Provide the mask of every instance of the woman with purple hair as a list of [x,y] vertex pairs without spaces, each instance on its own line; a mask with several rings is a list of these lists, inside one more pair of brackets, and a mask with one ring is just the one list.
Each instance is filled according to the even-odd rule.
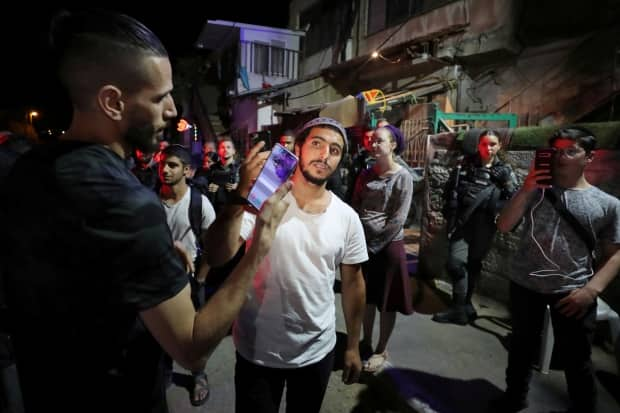
[[412,313],[411,290],[404,245],[404,224],[410,208],[413,191],[413,179],[408,170],[397,163],[394,157],[404,149],[404,141],[401,131],[392,124],[377,128],[370,142],[370,151],[376,162],[371,169],[363,170],[357,180],[352,200],[352,206],[358,213],[364,228],[369,256],[369,261],[363,265],[367,296],[366,301],[366,310],[363,325],[363,348],[372,349],[373,327],[376,311],[380,312],[380,330],[378,343],[373,352],[364,364],[364,370],[372,373],[381,369],[388,357],[387,345],[395,324],[397,311],[407,315]]

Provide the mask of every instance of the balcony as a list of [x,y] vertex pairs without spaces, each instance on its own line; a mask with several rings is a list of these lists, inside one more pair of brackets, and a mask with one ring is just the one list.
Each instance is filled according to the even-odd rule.
[[[240,65],[245,68],[249,76],[256,75],[266,77],[262,81],[271,84],[283,83],[283,82],[296,79],[298,77],[299,63],[299,52],[272,44],[257,42],[240,41]],[[250,85],[252,85],[251,78]]]

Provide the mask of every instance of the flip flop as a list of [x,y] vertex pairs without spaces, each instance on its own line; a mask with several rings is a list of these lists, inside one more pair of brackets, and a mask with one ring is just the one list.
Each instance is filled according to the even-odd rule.
[[372,355],[363,366],[363,370],[367,372],[372,373],[379,371],[383,366],[387,360],[388,354],[386,350],[382,353]]
[[190,393],[190,403],[194,406],[200,406],[207,402],[210,396],[210,392],[208,379],[206,373],[202,372],[202,373],[192,375],[193,380],[193,384]]

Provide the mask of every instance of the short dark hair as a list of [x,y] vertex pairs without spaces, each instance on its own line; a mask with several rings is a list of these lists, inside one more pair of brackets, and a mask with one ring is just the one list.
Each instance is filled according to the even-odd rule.
[[86,107],[89,99],[105,84],[114,84],[131,93],[141,87],[145,80],[142,66],[139,59],[146,57],[168,57],[167,51],[156,35],[140,22],[126,15],[99,10],[72,13],[63,10],[53,17],[50,28],[49,40],[52,53],[58,67],[58,71],[61,82],[68,92],[74,106],[82,108]]
[[176,144],[172,144],[167,147],[162,151],[162,155],[166,158],[172,156],[178,157],[181,162],[185,165],[191,165],[192,160],[191,159],[191,155],[188,149],[182,145]]
[[585,150],[587,155],[595,149],[597,142],[596,138],[593,132],[584,127],[578,126],[570,126],[568,127],[559,129],[554,132],[548,141],[549,146],[553,146],[556,140],[561,139],[569,139],[575,141],[579,146]]

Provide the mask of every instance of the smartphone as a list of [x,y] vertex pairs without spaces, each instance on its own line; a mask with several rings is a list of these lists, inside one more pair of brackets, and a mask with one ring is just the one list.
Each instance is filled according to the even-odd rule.
[[252,137],[252,147],[260,141],[264,141],[264,145],[262,149],[263,151],[268,150],[271,148],[271,131],[267,130],[268,131],[264,131],[256,132]]
[[[534,164],[536,170],[549,170],[549,173],[551,173],[552,161],[554,155],[556,151],[555,148],[538,148],[535,153],[535,159]],[[543,185],[551,185],[553,180],[549,179],[545,179],[537,180],[537,183]]]
[[257,178],[248,195],[248,201],[256,210],[260,210],[263,204],[291,175],[297,166],[298,160],[297,156],[278,143],[276,143],[273,147]]

